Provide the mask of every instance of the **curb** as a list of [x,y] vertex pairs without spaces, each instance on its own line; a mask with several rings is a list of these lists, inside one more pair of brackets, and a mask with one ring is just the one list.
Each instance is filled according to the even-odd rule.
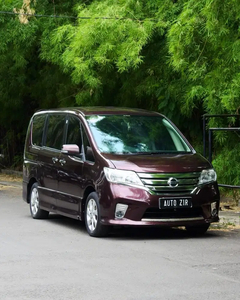
[[[3,174],[3,175],[7,175],[14,176],[18,178],[22,178],[23,174],[22,172],[9,169],[0,169],[0,175]],[[9,186],[20,187],[22,186],[22,181],[18,182],[19,181],[5,181],[0,179],[0,184],[5,186]]]
[[22,177],[23,175],[24,174],[20,171],[17,171],[9,169],[0,169],[0,173],[2,174],[9,175],[13,175],[18,177]]
[[239,226],[240,224],[240,211],[233,211],[229,210],[231,211],[220,211],[219,214],[220,219],[219,224],[228,225],[232,225]]
[[12,186],[17,187],[22,187],[22,182],[14,182],[0,181],[0,185],[2,185],[12,187]]

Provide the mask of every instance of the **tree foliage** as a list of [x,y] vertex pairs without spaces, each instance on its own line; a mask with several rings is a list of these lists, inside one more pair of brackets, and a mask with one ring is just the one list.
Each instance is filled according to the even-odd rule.
[[239,64],[240,60],[240,46],[239,37],[240,15],[240,4],[236,0],[218,1],[207,1],[187,1],[184,6],[183,10],[179,16],[176,23],[172,26],[168,33],[169,41],[169,50],[171,54],[171,63],[175,69],[181,72],[186,80],[186,101],[182,108],[190,111],[198,103],[203,102],[205,110],[211,113],[217,113],[232,112],[238,110],[240,103],[240,80],[240,68]]
[[[1,107],[0,116],[2,148],[7,149],[6,139],[9,145],[16,144],[16,149],[11,151],[10,161],[17,152],[21,152],[22,142],[28,121],[33,111],[43,107],[83,105],[109,105],[139,107],[161,111],[172,119],[188,137],[194,146],[201,146],[201,116],[205,113],[238,113],[240,105],[240,74],[239,70],[240,50],[239,36],[240,32],[240,3],[236,0],[215,1],[209,0],[154,0],[103,0],[73,1],[5,0],[0,6],[0,11],[31,12],[40,15],[52,15],[46,17],[0,15],[0,103]],[[215,133],[215,151],[216,157],[239,142],[237,134],[230,133]],[[212,118],[208,126],[237,126],[236,119]],[[218,159],[215,166],[222,172]]]
[[[14,162],[14,156],[17,164],[21,160],[23,148],[23,143],[28,122],[31,115],[36,109],[46,107],[58,106],[61,100],[73,93],[74,88],[69,77],[64,74],[58,66],[57,66],[39,59],[40,50],[41,46],[40,42],[43,31],[53,29],[62,22],[54,19],[49,19],[28,17],[28,22],[22,22],[18,15],[14,16],[4,14],[0,14],[0,83],[0,152],[4,153],[6,158],[5,164],[10,164]],[[23,7],[23,0],[8,0],[0,3],[0,11],[7,11],[9,12],[18,11]],[[54,12],[53,5],[46,1],[31,3],[35,10],[39,14],[50,14]]]

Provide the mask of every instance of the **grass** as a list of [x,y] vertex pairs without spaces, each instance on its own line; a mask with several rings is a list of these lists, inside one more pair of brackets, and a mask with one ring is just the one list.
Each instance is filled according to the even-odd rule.
[[15,182],[22,182],[22,177],[17,175],[11,175],[0,173],[0,181]]

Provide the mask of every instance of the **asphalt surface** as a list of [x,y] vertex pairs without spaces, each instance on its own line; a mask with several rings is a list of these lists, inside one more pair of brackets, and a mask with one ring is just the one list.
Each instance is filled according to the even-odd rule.
[[83,223],[52,214],[47,220],[33,220],[30,216],[28,205],[21,199],[21,187],[17,184],[11,187],[7,185],[0,189],[0,299],[45,299],[122,300],[189,299],[238,300],[240,292],[240,230],[210,230],[205,236],[200,238],[188,236],[185,230],[175,229],[128,229],[124,228],[114,230],[109,237],[100,239],[88,237]]

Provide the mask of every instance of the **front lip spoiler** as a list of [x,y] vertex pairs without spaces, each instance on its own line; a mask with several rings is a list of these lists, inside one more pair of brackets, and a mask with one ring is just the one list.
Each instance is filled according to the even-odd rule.
[[155,226],[174,227],[192,225],[204,224],[207,223],[218,222],[219,218],[218,217],[204,218],[203,216],[199,216],[197,217],[175,218],[163,218],[155,219],[143,218],[140,220],[132,220],[124,218],[122,219],[101,219],[101,224],[106,225],[119,226]]
[[193,218],[179,218],[163,219],[151,219],[145,218],[141,219],[141,221],[146,222],[165,222],[163,223],[168,222],[174,222],[191,221],[202,221],[205,219],[202,217],[197,217]]

